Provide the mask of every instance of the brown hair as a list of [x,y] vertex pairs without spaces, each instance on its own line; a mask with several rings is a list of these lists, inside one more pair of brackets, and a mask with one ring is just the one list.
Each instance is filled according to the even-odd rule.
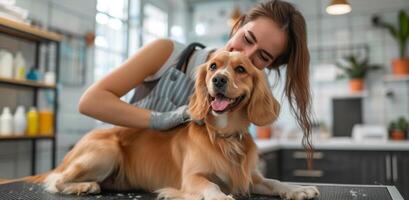
[[[307,46],[306,25],[305,20],[301,13],[290,3],[278,0],[269,0],[257,4],[245,15],[240,18],[233,27],[230,36],[231,36],[243,25],[260,17],[266,17],[273,20],[276,23],[287,33],[287,48],[284,53],[275,59],[273,63],[267,68],[276,70],[280,77],[280,66],[285,65],[287,66],[286,72],[285,93],[289,102],[291,109],[295,115],[298,123],[303,130],[304,135],[303,138],[302,143],[308,154],[308,168],[312,169],[312,158],[313,150],[311,140],[311,119],[310,117],[311,111],[309,75],[309,52]],[[293,106],[295,102],[297,106]]]

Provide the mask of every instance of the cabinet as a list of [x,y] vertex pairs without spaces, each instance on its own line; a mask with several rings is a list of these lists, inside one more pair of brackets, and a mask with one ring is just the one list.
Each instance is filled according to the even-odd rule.
[[388,177],[387,175],[387,179],[389,183],[395,185],[404,198],[405,199],[409,199],[409,152],[389,152],[387,155],[386,163],[390,166],[389,171],[390,171]]
[[292,149],[281,150],[280,174],[283,181],[304,182],[334,183],[353,184],[363,184],[372,185],[376,184],[387,185],[395,185],[405,199],[409,199],[409,152],[403,151],[390,151],[338,150],[316,150],[314,154],[314,170],[307,170],[306,161],[306,154],[304,150]]
[[283,150],[282,155],[282,180],[288,181],[317,182],[355,184],[359,182],[359,173],[356,169],[356,165],[351,164],[358,161],[358,157],[351,157],[350,153],[343,151],[320,151],[316,150],[314,153],[313,162],[313,170],[307,170],[307,162],[306,164],[307,153],[303,150]]
[[[51,166],[55,168],[56,158],[57,113],[58,111],[58,90],[56,85],[48,85],[38,81],[18,80],[11,78],[0,77],[0,88],[8,88],[2,91],[8,94],[0,94],[10,98],[3,98],[0,102],[1,107],[6,106],[11,107],[13,111],[17,105],[17,101],[9,96],[24,93],[24,101],[18,96],[20,103],[27,107],[32,106],[39,107],[38,96],[40,90],[50,90],[53,92],[53,96],[54,128],[54,133],[46,136],[14,136],[0,137],[0,142],[15,141],[27,141],[31,143],[31,174],[36,174],[36,163],[37,149],[36,144],[38,140],[47,140],[51,141]],[[34,46],[32,54],[33,54],[34,62],[33,67],[39,69],[41,53],[40,50],[41,46],[54,47],[54,52],[47,48],[46,57],[49,58],[53,58],[56,81],[58,84],[59,60],[59,43],[63,37],[58,34],[42,30],[23,23],[17,22],[6,18],[0,17],[0,36],[2,37],[11,38],[10,41],[24,41],[24,42]],[[47,69],[50,60],[45,60],[45,66]],[[18,48],[25,48],[23,45]]]
[[264,175],[264,177],[272,179],[280,179],[280,164],[279,166],[280,152],[278,151],[272,151],[264,153],[260,155],[259,156],[259,168],[260,172]]

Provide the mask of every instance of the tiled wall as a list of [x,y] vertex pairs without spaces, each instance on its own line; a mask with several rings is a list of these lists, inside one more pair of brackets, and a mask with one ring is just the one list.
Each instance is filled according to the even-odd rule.
[[[391,119],[401,115],[409,117],[408,101],[409,93],[407,88],[409,81],[385,81],[385,77],[391,72],[391,59],[398,57],[398,47],[396,42],[391,36],[388,31],[374,27],[371,25],[371,17],[375,14],[381,16],[385,21],[397,23],[397,11],[402,8],[409,12],[409,2],[396,0],[390,1],[375,1],[363,0],[361,1],[350,1],[353,10],[350,14],[339,16],[331,16],[322,12],[315,14],[307,12],[306,17],[308,28],[309,46],[311,50],[311,64],[312,74],[322,71],[317,66],[324,63],[333,63],[335,59],[347,54],[339,51],[338,55],[334,57],[329,55],[330,52],[323,52],[313,51],[320,47],[352,47],[363,44],[369,46],[369,58],[371,63],[381,64],[383,67],[382,71],[370,73],[365,81],[366,89],[364,97],[364,122],[370,124],[380,124],[387,125]],[[348,94],[348,80],[318,81],[312,79],[312,88],[315,97],[313,101],[316,118],[320,121],[324,121],[328,126],[332,125],[331,99],[335,96],[342,94]],[[394,101],[386,97],[385,94],[388,88],[392,88],[397,91]],[[322,7],[326,6],[327,1],[315,1],[317,7]],[[302,4],[298,4],[302,11]]]

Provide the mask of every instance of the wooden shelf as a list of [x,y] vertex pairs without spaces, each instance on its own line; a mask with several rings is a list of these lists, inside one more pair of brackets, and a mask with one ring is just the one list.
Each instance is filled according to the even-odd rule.
[[12,20],[2,17],[0,17],[0,32],[8,34],[13,36],[27,39],[37,41],[55,41],[57,42],[62,40],[63,36],[59,34],[52,32],[46,31],[36,27],[20,22]]
[[[55,55],[55,60],[54,58],[56,73],[56,77],[58,77],[60,54],[59,43],[63,40],[64,36],[54,32],[47,31],[37,27],[32,26],[23,22],[17,21],[2,17],[0,17],[0,36],[6,36],[18,40],[33,43],[35,47],[33,50],[35,64],[34,68],[38,68],[38,61],[42,58],[41,45],[55,45],[56,47],[54,51],[47,48],[47,53]],[[57,149],[56,145],[57,131],[58,126],[55,126],[55,132],[51,135],[47,135],[29,136],[25,135],[21,136],[12,135],[8,136],[0,136],[0,142],[17,141],[28,141],[32,143],[31,148],[31,175],[37,174],[36,166],[37,158],[37,140],[49,140],[51,143],[51,168],[56,167],[56,157]],[[0,87],[9,87],[15,90],[20,88],[14,88],[14,86],[19,87],[27,87],[33,91],[23,91],[26,92],[33,92],[32,99],[33,103],[29,105],[38,107],[39,105],[37,98],[40,91],[39,89],[51,89],[57,92],[56,90],[58,82],[53,85],[45,84],[44,82],[27,80],[20,80],[12,78],[0,77]],[[53,107],[55,114],[53,118],[54,120],[54,125],[57,124],[58,102],[58,95],[55,95],[53,102]],[[6,102],[3,104],[13,105],[15,102]],[[20,48],[24,48],[23,44]]]
[[37,136],[26,136],[28,135],[18,136],[12,135],[10,136],[0,136],[0,141],[17,140],[39,140],[50,139],[54,139],[54,135],[49,135],[45,136],[41,135]]
[[409,75],[403,75],[399,76],[395,75],[388,75],[384,77],[384,81],[387,82],[396,82],[405,81],[409,81]]
[[37,88],[54,89],[56,88],[56,85],[49,85],[41,82],[28,80],[22,80],[14,79],[10,78],[0,77],[0,83],[4,83],[9,84],[21,86],[32,87]]
[[357,92],[351,92],[338,94],[331,96],[333,99],[348,99],[359,98],[363,98],[368,97],[368,92],[364,90],[365,91]]

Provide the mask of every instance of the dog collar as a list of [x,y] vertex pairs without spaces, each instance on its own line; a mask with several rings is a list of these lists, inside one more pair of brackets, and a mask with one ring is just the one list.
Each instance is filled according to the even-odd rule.
[[237,140],[242,141],[243,137],[243,133],[241,132],[239,132],[231,134],[224,134],[216,132],[216,137],[219,138],[224,139],[228,139],[233,137],[235,139],[239,139]]

